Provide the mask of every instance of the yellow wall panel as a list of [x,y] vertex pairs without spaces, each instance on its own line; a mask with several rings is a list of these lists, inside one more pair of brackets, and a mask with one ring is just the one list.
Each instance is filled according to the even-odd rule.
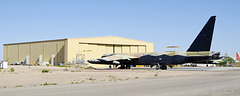
[[58,42],[57,46],[58,44],[57,56],[56,54],[57,60],[56,64],[57,62],[57,64],[61,62],[62,63],[64,63],[64,50],[65,46],[64,48],[64,42],[62,41],[60,42]]
[[[79,59],[83,60],[81,59],[87,58],[85,57],[89,55],[86,54],[89,53],[84,51],[89,50],[90,50],[88,46],[88,44],[78,44],[78,46],[77,50],[75,50],[74,56],[73,60]],[[85,59],[85,60],[86,60],[87,59]]]
[[7,61],[8,59],[8,46],[6,45],[4,46],[3,47],[3,53],[4,57],[3,55],[3,61]]
[[69,63],[74,61],[75,59],[76,61],[76,56],[84,45],[78,43],[80,42],[76,39],[68,39],[67,42],[67,62]]
[[49,43],[45,43],[44,46],[44,60],[42,61],[47,62],[51,63],[51,57],[52,55],[56,56],[57,52],[57,43],[55,42],[47,42]]
[[18,45],[8,45],[8,61],[10,64],[19,62],[18,57],[19,56]]
[[88,46],[88,44],[79,44],[78,49],[77,51],[82,52],[84,51],[82,50],[90,50]]
[[26,56],[30,56],[30,44],[19,44],[19,62],[25,62],[26,60]]
[[64,40],[64,64],[67,64],[68,62],[68,39],[66,40]]
[[41,43],[35,43],[31,44],[31,54],[30,59],[31,57],[30,62],[32,64],[36,64],[38,61],[40,55],[42,55],[43,57],[44,45]]
[[153,44],[149,43],[145,45],[144,44],[146,52],[154,52],[154,48]]

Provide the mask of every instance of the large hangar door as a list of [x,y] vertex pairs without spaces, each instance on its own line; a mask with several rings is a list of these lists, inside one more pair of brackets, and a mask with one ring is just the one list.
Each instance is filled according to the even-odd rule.
[[106,53],[105,49],[106,50],[104,45],[97,45],[97,56],[100,57],[104,54],[106,54],[105,51]]
[[131,53],[138,53],[138,46],[134,45],[133,44],[130,48]]
[[106,46],[105,49],[105,53],[110,54],[110,53],[114,53],[113,49],[113,45],[104,45]]
[[120,45],[115,45],[113,49],[115,49],[115,51],[113,52],[118,53],[122,53],[122,46]]
[[122,53],[130,53],[130,46],[125,46],[127,45],[123,46],[122,47]]
[[[99,58],[98,53],[98,49],[97,51],[98,47],[96,44],[88,44],[88,48],[87,49],[83,49],[83,51],[86,50],[91,50],[90,54],[86,53],[85,52],[86,59],[85,57],[86,61],[88,59]],[[83,53],[84,55],[84,52]]]
[[140,53],[145,53],[146,51],[146,46],[138,46],[139,52]]

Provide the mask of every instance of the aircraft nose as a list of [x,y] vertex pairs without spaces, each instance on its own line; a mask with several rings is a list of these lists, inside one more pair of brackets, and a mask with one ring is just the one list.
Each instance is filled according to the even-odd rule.
[[99,63],[100,61],[96,59],[92,59],[94,60],[86,60],[90,63]]

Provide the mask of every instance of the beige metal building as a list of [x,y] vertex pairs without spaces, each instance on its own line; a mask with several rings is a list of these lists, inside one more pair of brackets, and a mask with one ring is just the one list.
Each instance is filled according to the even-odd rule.
[[[18,63],[23,62],[33,64],[47,64],[47,63],[51,64],[51,63],[55,65],[61,63],[68,64],[72,64],[77,62],[77,60],[84,60],[100,58],[103,54],[110,53],[134,53],[153,52],[153,43],[149,42],[142,41],[124,38],[120,37],[115,37],[112,36],[108,37],[103,37],[81,38],[71,38],[55,40],[39,41],[34,42],[14,43],[8,44],[4,44],[4,61],[8,62],[10,64]],[[100,67],[97,65],[92,65],[94,64],[90,65],[94,67]]]

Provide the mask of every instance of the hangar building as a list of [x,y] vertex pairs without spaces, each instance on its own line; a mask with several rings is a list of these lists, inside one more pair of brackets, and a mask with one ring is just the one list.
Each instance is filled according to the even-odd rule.
[[[27,64],[45,64],[50,63],[48,64],[56,65],[60,63],[68,64],[72,64],[78,62],[78,60],[80,60],[84,61],[84,60],[100,58],[103,54],[110,53],[134,53],[153,52],[153,43],[149,42],[142,41],[124,38],[120,37],[110,36],[108,37],[102,37],[80,38],[72,38],[53,40],[42,41],[28,42],[18,43],[4,44],[3,52],[4,54],[3,59],[4,61],[9,63],[10,64],[14,64],[22,62],[24,62]],[[92,64],[91,66],[98,67],[100,66],[96,65]]]

